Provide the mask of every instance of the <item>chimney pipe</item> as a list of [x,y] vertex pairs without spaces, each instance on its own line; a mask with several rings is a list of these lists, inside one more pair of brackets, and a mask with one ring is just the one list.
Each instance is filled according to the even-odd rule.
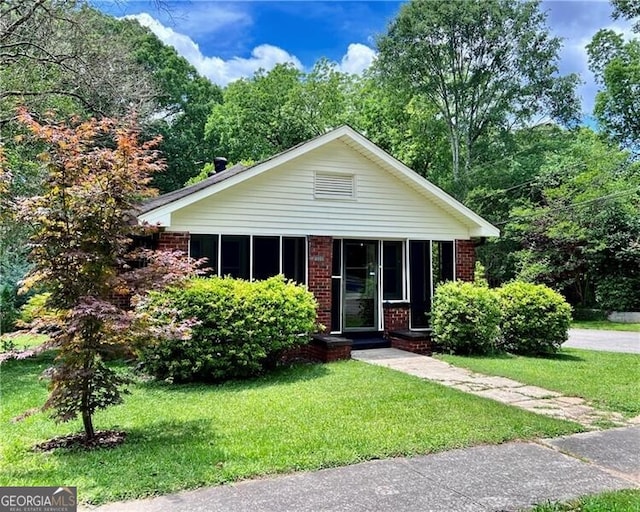
[[226,158],[222,157],[215,157],[214,160],[214,164],[215,172],[217,173],[221,172],[225,170],[228,162]]

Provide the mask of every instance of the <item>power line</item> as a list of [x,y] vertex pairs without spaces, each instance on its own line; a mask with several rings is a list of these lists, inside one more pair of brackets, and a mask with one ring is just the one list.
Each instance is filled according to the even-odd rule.
[[[631,195],[639,191],[640,191],[640,186],[629,190],[610,194],[596,198],[575,203],[563,206],[555,207],[552,209],[555,211],[566,210],[608,199],[622,196]],[[502,221],[493,223],[495,225],[502,225],[512,221],[517,218],[518,219],[534,217],[548,213],[545,211],[535,211],[529,214],[516,217]]]

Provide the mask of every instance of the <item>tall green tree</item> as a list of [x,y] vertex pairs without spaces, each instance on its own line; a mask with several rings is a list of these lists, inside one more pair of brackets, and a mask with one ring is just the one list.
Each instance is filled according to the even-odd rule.
[[34,111],[44,112],[50,109],[69,115],[86,113],[97,116],[121,116],[133,107],[142,116],[149,112],[153,103],[153,89],[148,76],[135,60],[127,41],[118,36],[113,23],[108,23],[109,17],[88,6],[83,0],[6,0],[0,3],[0,79],[3,85],[0,95],[0,126],[8,124],[15,116],[15,107],[25,105]]
[[446,140],[446,126],[438,116],[433,104],[418,95],[413,95],[408,91],[381,82],[375,73],[367,72],[361,77],[355,78],[349,96],[349,102],[352,106],[346,122],[362,133],[372,141],[421,175],[443,188],[451,190],[451,177],[447,170],[450,159],[450,150]]
[[630,20],[636,19],[634,27],[634,32],[640,32],[640,0],[610,0],[614,8],[613,15],[614,19],[623,18]]
[[268,72],[258,71],[252,78],[239,80],[228,85],[223,94],[223,103],[214,106],[207,123],[207,137],[217,148],[218,156],[224,156],[233,161],[248,160],[260,160],[278,153],[343,123],[349,112],[348,94],[350,78],[337,70],[330,62],[320,60],[309,73],[301,72],[290,64],[279,64]]
[[581,305],[593,305],[599,290],[609,297],[612,288],[624,286],[628,304],[640,305],[640,167],[630,159],[628,153],[603,140],[591,130],[583,127],[578,134],[562,151],[549,154],[531,189],[529,198],[512,209],[510,221],[504,226],[505,236],[518,242],[522,250],[517,255],[521,278],[547,284],[565,293],[572,302]]
[[153,185],[163,192],[168,192],[182,187],[188,179],[196,175],[205,163],[213,161],[215,148],[205,138],[205,128],[208,116],[214,106],[222,101],[222,93],[220,88],[208,79],[200,75],[195,68],[176,52],[174,48],[164,44],[146,28],[141,27],[135,20],[113,20],[113,23],[118,23],[130,44],[133,56],[148,74],[154,89],[154,114],[145,122],[145,135],[151,138],[160,135],[162,139],[158,148],[166,162],[166,169],[154,175]]
[[529,125],[538,119],[551,118],[568,125],[577,120],[579,105],[575,92],[578,79],[575,75],[559,76],[557,66],[561,40],[550,36],[545,17],[537,0],[518,2],[507,0],[455,0],[444,2],[414,0],[404,5],[384,36],[378,40],[379,54],[377,69],[381,77],[432,103],[446,126],[451,155],[451,169],[454,181],[462,187],[476,157],[475,152],[480,139],[493,129]]
[[589,66],[601,88],[596,95],[594,114],[601,128],[614,140],[626,147],[636,152],[640,151],[638,145],[640,141],[640,40],[636,38],[630,41],[625,41],[623,35],[609,29],[604,29],[597,32],[587,47],[589,58]]
[[537,186],[538,179],[549,159],[568,151],[575,138],[574,132],[562,129],[552,123],[510,131],[501,131],[483,140],[482,146],[478,150],[478,159],[471,171],[472,185],[465,197],[465,204],[503,230],[499,239],[490,239],[478,247],[477,256],[486,268],[491,285],[499,285],[516,277],[517,271],[517,251],[521,249],[521,239],[511,236],[504,229],[513,209],[520,206],[528,206],[540,196]]

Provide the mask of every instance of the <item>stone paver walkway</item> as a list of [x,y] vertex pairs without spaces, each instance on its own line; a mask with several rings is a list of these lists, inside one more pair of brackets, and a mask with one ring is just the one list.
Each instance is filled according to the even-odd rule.
[[565,396],[559,393],[534,386],[530,386],[508,378],[484,375],[451,365],[441,360],[391,348],[356,351],[352,352],[353,359],[390,368],[422,378],[437,382],[443,385],[524,409],[536,413],[577,422],[590,429],[597,429],[604,424],[620,426],[630,424],[620,413],[598,410],[586,404],[582,398]]

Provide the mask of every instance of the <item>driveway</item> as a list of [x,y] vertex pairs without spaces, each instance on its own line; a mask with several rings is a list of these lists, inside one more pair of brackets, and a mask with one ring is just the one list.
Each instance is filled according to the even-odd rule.
[[640,333],[634,332],[610,331],[586,329],[569,329],[569,340],[563,344],[563,347],[615,352],[636,353],[640,354]]

